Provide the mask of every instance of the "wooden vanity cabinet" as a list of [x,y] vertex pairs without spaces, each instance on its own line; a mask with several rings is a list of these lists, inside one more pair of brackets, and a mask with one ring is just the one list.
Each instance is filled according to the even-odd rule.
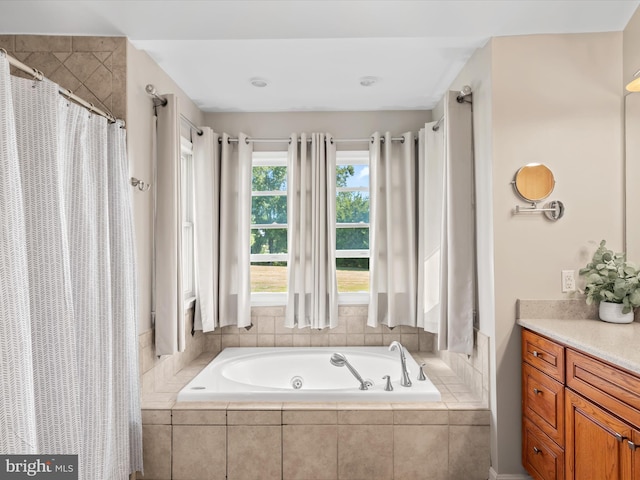
[[522,457],[523,465],[535,480],[564,480],[564,393],[564,347],[531,331],[522,330],[522,401],[523,421],[522,425],[523,439]]
[[522,349],[523,465],[535,480],[640,480],[640,376],[558,343],[523,328],[522,337]]

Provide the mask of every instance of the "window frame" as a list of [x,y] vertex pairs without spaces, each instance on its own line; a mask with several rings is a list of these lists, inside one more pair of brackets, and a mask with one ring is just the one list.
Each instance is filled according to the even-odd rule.
[[[195,257],[195,219],[194,212],[195,208],[194,187],[193,145],[191,141],[183,136],[180,136],[180,166],[181,184],[180,215],[181,223],[182,247],[181,257],[183,290],[182,294],[184,302],[184,307],[185,311],[192,307],[195,302],[196,298]],[[187,247],[188,256],[191,262],[190,264],[185,261],[185,229],[191,229],[191,241]],[[190,284],[190,289],[185,289],[186,283]],[[186,276],[190,276],[190,280],[186,281]],[[187,176],[191,178],[184,178]]]

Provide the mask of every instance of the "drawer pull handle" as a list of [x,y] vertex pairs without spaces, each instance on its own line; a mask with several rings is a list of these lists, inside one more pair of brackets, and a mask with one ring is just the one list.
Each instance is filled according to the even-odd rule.
[[618,442],[622,442],[627,438],[622,435],[616,432],[613,433],[615,437]]
[[627,442],[630,449],[633,451],[637,450],[640,446],[640,445],[637,445],[633,442],[629,440]]
[[533,389],[534,394],[539,395],[543,394],[543,391],[536,388]]
[[541,357],[542,355],[543,354],[539,352],[534,350],[532,353],[534,357]]
[[541,450],[534,446],[533,449],[534,453],[537,455],[541,453]]

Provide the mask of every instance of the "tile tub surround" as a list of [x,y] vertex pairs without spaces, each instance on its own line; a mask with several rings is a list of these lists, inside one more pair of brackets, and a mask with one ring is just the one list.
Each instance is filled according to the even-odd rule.
[[474,333],[474,347],[471,355],[438,350],[437,354],[459,377],[470,392],[472,398],[480,398],[484,404],[488,406],[489,398],[489,350],[490,346],[489,337],[477,330]]
[[[115,117],[126,120],[126,37],[60,36],[34,35],[0,35],[0,48],[6,49],[9,54],[26,64],[43,72],[45,76],[62,87],[72,91],[81,98],[101,109],[111,112]],[[26,76],[24,73],[12,70],[15,75]]]
[[[160,393],[147,398],[143,405],[143,420],[145,475],[136,478],[160,480],[171,479],[226,479],[252,480],[284,479],[288,480],[375,479],[485,480],[489,470],[489,412],[481,401],[470,402],[470,393],[460,379],[435,354],[414,355],[417,360],[425,360],[425,371],[442,392],[443,401],[435,403],[265,403],[231,402],[175,403],[175,394]],[[203,354],[174,377],[173,385],[177,386],[195,371],[207,364],[215,353]]]

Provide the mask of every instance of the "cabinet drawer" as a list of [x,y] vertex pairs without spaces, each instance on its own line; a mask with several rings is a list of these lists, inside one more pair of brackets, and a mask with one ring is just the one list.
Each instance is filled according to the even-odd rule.
[[560,382],[564,384],[564,347],[533,332],[522,329],[522,357],[523,361],[528,363]]
[[640,378],[573,350],[567,348],[567,386],[630,423],[636,425],[640,425]]
[[522,367],[522,385],[523,413],[531,420],[546,434],[560,446],[564,446],[564,385],[554,380],[538,370],[523,362]]
[[535,480],[564,480],[564,451],[544,434],[535,424],[525,417],[523,420],[523,446],[522,459],[524,467]]

